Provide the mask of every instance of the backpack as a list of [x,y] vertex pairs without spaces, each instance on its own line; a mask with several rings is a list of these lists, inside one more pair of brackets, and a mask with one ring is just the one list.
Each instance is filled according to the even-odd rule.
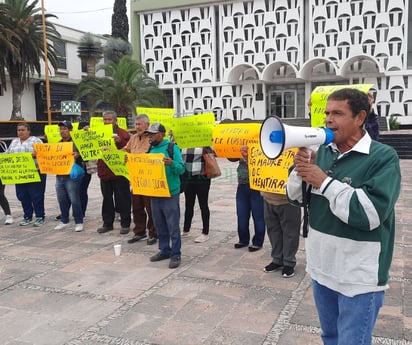
[[[175,143],[173,142],[169,142],[167,150],[169,157],[173,160],[174,155],[174,151],[173,153]],[[180,193],[183,193],[185,189],[185,184],[183,176],[184,176],[185,172],[179,176],[180,178]]]

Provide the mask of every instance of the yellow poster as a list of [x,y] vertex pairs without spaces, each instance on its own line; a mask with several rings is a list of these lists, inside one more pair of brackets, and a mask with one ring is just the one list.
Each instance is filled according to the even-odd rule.
[[[45,125],[44,130],[44,132],[47,138],[47,142],[49,143],[53,143],[61,141],[60,128],[57,123],[52,125]],[[77,130],[78,128],[79,123],[78,122],[74,122],[72,123],[73,129]]]
[[173,129],[173,123],[175,110],[172,108],[151,108],[137,107],[135,112],[139,115],[144,114],[148,116],[151,124],[157,122],[162,124],[166,129],[166,137],[168,134],[169,130]]
[[0,178],[3,184],[21,184],[25,183],[38,182],[40,181],[40,177],[38,172],[31,152],[24,152],[20,153],[0,154]]
[[128,154],[127,165],[130,177],[130,181],[133,193],[143,195],[161,197],[170,197],[170,193],[167,181],[164,162],[163,163],[164,154],[151,154],[146,153],[144,154]]
[[249,140],[259,138],[261,123],[221,123],[216,126],[213,131],[213,147],[218,157],[229,158],[241,158],[240,149],[243,146],[248,145]]
[[44,143],[42,144],[38,143],[33,145],[36,152],[36,156],[40,170],[40,172],[43,174],[68,175],[74,162],[73,149],[73,142],[61,142],[57,143]]
[[209,113],[205,114],[202,114],[177,118],[174,119],[172,129],[173,127],[173,132],[174,138],[176,142],[180,148],[190,148],[208,146],[212,146],[212,138],[213,130],[215,126],[215,117],[213,113]]
[[310,114],[311,112],[311,127],[325,127],[325,120],[326,116],[325,112],[327,101],[328,96],[333,92],[339,89],[346,88],[352,88],[357,89],[365,93],[367,93],[374,84],[351,84],[347,85],[339,85],[319,86],[315,88],[312,92],[311,96],[311,100],[312,104]]
[[293,163],[293,159],[297,149],[284,150],[278,158],[273,160],[267,158],[263,153],[260,146],[259,140],[256,139],[249,142],[248,149],[248,162],[250,187],[256,190],[281,194],[286,194],[285,188],[288,177],[288,172],[289,168]]
[[117,150],[112,150],[108,149],[110,150],[103,150],[102,153],[102,159],[113,173],[117,176],[123,176],[128,179],[129,179],[129,173],[126,165],[125,160],[127,153],[124,151]]
[[108,148],[117,149],[114,142],[112,125],[105,125],[94,129],[72,131],[71,136],[82,158],[86,161],[91,160],[95,160],[101,158],[101,148]]
[[[104,125],[103,117],[91,117],[90,120],[90,127],[94,129],[97,127],[105,126]],[[126,130],[128,129],[127,122],[127,118],[125,117],[119,117],[121,116],[117,117],[117,125],[121,128]]]

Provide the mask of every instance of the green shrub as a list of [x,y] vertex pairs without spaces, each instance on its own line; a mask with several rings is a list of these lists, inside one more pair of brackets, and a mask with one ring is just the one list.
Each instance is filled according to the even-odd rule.
[[389,122],[389,126],[390,130],[395,130],[399,129],[400,125],[401,124],[397,121],[397,117],[392,114],[391,116],[390,114]]

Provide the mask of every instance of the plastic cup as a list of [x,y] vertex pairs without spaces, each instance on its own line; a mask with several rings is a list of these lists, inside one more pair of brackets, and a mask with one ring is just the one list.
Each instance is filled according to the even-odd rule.
[[114,246],[114,250],[115,256],[120,256],[121,252],[121,244],[115,244]]

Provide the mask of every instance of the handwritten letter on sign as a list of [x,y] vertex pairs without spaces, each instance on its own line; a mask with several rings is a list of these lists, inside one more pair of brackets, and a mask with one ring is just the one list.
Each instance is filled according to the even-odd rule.
[[165,166],[163,161],[164,155],[162,154],[156,154],[128,154],[127,166],[129,171],[130,181],[132,186],[133,194],[136,194],[159,197],[170,197],[170,193],[166,177]]
[[101,158],[101,148],[110,147],[116,149],[113,138],[113,130],[111,125],[105,125],[96,129],[82,130],[76,131],[72,131],[71,136],[83,160],[87,161]]
[[40,178],[33,158],[31,152],[26,152],[22,153],[0,154],[0,178],[3,184],[19,184],[35,182],[39,182]]

